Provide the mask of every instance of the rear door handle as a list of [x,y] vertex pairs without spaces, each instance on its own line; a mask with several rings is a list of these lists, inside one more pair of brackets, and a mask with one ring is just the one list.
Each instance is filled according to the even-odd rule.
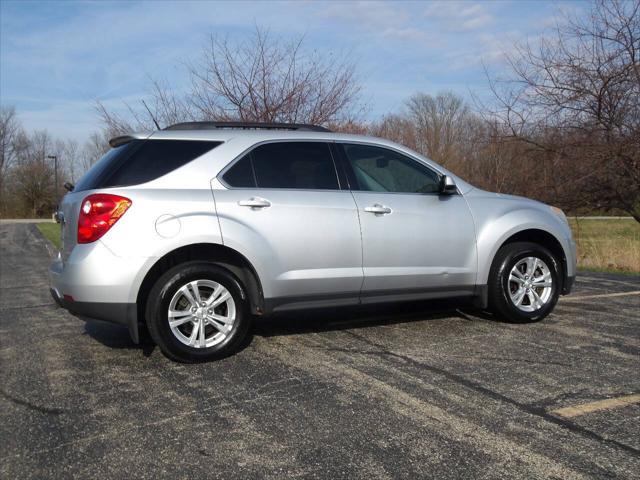
[[267,200],[263,198],[253,197],[247,200],[242,200],[238,202],[238,205],[253,208],[261,208],[270,207],[271,203]]
[[372,205],[363,209],[367,212],[377,214],[390,214],[392,211],[392,209],[383,205],[377,204]]

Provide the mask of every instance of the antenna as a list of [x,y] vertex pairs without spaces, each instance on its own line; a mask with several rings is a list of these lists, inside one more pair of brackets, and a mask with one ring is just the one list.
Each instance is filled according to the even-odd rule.
[[151,117],[154,123],[158,130],[161,130],[161,128],[158,123],[156,119],[144,100],[141,100],[141,101]]

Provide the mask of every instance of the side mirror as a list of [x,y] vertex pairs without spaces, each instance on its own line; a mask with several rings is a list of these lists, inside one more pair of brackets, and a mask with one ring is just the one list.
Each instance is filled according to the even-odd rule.
[[453,178],[447,175],[443,175],[440,180],[439,189],[439,195],[453,195],[458,193],[457,187]]

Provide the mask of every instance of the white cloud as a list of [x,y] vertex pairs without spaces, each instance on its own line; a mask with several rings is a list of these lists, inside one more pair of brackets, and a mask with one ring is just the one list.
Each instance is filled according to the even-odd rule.
[[493,16],[487,12],[485,6],[481,4],[470,4],[466,2],[446,1],[436,1],[430,3],[425,12],[426,17],[443,22],[446,27],[452,30],[476,30],[490,25],[493,21]]
[[318,14],[327,18],[355,22],[353,25],[360,28],[364,27],[375,28],[404,25],[407,22],[408,16],[399,3],[388,3],[377,1],[357,1],[353,2],[336,2],[324,4],[325,8]]

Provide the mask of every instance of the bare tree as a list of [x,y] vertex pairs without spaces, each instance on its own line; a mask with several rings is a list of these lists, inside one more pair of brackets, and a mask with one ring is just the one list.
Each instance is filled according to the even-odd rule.
[[79,155],[79,163],[81,171],[86,171],[106,153],[111,148],[108,140],[114,136],[113,130],[103,129],[102,131],[93,133],[85,143]]
[[191,90],[181,96],[164,83],[154,80],[148,100],[137,105],[125,104],[125,114],[118,114],[98,102],[97,110],[106,128],[115,134],[134,129],[155,129],[155,120],[163,127],[172,123],[191,120],[229,120],[275,122],[297,122],[336,126],[351,130],[363,109],[360,100],[360,87],[356,77],[356,66],[346,55],[309,53],[304,50],[302,37],[290,42],[272,36],[266,31],[257,27],[252,37],[242,42],[232,42],[223,37],[211,36],[210,41],[196,60],[187,64],[187,72],[191,81]]
[[24,147],[25,141],[25,136],[21,125],[16,116],[15,108],[10,106],[8,107],[2,106],[0,109],[0,203],[2,203],[5,181],[9,170],[16,161],[20,150]]
[[459,154],[459,148],[465,137],[466,122],[469,118],[469,108],[461,97],[449,92],[438,93],[435,97],[422,93],[415,94],[407,101],[408,114],[416,129],[417,149],[434,160],[446,166],[456,159]]
[[387,139],[404,145],[415,150],[419,150],[416,134],[417,130],[416,126],[408,116],[404,114],[387,114],[380,121],[372,124],[369,129],[369,133],[375,136]]
[[589,17],[582,19],[568,19],[534,46],[528,44],[519,46],[515,54],[509,56],[510,77],[503,81],[491,80],[491,87],[500,107],[493,112],[505,128],[505,137],[516,139],[527,146],[528,154],[537,158],[536,182],[570,208],[587,207],[605,210],[617,209],[627,212],[640,222],[640,1],[598,0],[593,4]]
[[306,54],[303,50],[303,37],[291,42],[281,41],[270,36],[267,31],[257,29],[248,42],[230,43],[228,39],[212,36],[198,63],[190,65],[189,70],[193,85],[191,102],[202,118],[236,119],[246,121],[287,122],[306,122],[316,124],[349,121],[360,90],[355,78],[355,66],[345,58],[329,54],[322,56],[317,53]]
[[151,79],[150,93],[147,99],[143,99],[136,105],[124,102],[124,113],[119,113],[106,107],[103,102],[97,101],[95,107],[97,112],[102,121],[104,128],[110,138],[117,135],[138,130],[138,131],[153,130],[157,128],[156,123],[162,127],[180,122],[191,121],[199,117],[197,112],[185,96],[180,96],[165,82]]
[[54,209],[56,202],[54,183],[54,166],[46,157],[56,151],[51,138],[46,131],[38,131],[25,138],[25,142],[18,152],[14,166],[10,172],[11,184],[11,191],[13,203],[11,207],[12,213],[41,217],[50,214]]

